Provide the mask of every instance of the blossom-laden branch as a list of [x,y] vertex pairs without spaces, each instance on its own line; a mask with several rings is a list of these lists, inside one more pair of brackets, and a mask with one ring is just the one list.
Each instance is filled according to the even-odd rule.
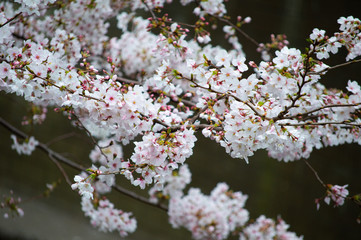
[[329,125],[341,125],[350,126],[361,127],[361,122],[360,124],[352,123],[345,121],[341,121],[343,122],[310,122],[296,123],[292,123],[278,124],[281,126],[312,126]]
[[[20,144],[14,135],[14,147],[19,153],[30,154],[37,146],[59,162],[63,162],[83,172],[75,177],[72,187],[82,193],[82,208],[95,226],[104,231],[118,230],[122,237],[135,230],[135,219],[129,214],[116,209],[103,195],[115,188],[115,174],[122,174],[134,185],[143,189],[147,186],[152,186],[151,195],[156,202],[155,192],[161,192],[162,200],[170,200],[169,214],[174,227],[183,226],[190,230],[196,239],[224,239],[232,232],[240,235],[240,239],[252,238],[252,229],[265,229],[264,225],[286,229],[284,224],[259,218],[254,225],[245,225],[246,213],[243,209],[244,195],[238,192],[233,194],[224,183],[216,186],[214,196],[205,196],[198,190],[191,190],[185,196],[183,190],[190,177],[184,167],[187,159],[192,155],[196,139],[195,132],[201,130],[203,135],[219,143],[232,157],[246,160],[261,148],[267,150],[270,157],[285,161],[290,161],[308,158],[313,149],[350,142],[361,143],[360,118],[361,89],[357,82],[349,81],[346,88],[348,92],[326,89],[320,81],[325,69],[331,70],[322,60],[338,52],[339,47],[345,47],[348,51],[346,62],[361,56],[360,20],[351,17],[339,19],[340,31],[328,38],[322,30],[314,29],[310,36],[310,45],[304,54],[296,48],[289,48],[282,38],[274,58],[259,63],[247,62],[236,34],[241,24],[249,22],[251,18],[237,19],[237,24],[233,24],[225,17],[226,9],[222,0],[196,1],[194,12],[199,18],[195,25],[195,39],[187,40],[187,30],[165,15],[156,19],[155,12],[163,6],[164,1],[144,0],[115,2],[99,1],[71,1],[53,10],[52,14],[46,14],[46,7],[54,0],[31,3],[22,1],[19,10],[13,9],[12,4],[7,5],[7,13],[15,17],[18,11],[22,11],[29,14],[25,20],[8,22],[2,6],[0,12],[1,35],[0,42],[0,90],[16,94],[35,105],[53,107],[76,117],[81,128],[86,131],[95,146],[90,155],[93,167],[85,169],[30,138],[28,144]],[[210,33],[205,30],[207,16],[214,16],[227,24],[223,30],[234,49],[228,50],[210,45]],[[117,27],[122,31],[119,36],[110,39],[107,35],[107,20],[117,17]],[[134,142],[134,150],[129,158],[123,158],[122,146]],[[145,19],[137,16],[137,9],[149,10],[153,18]],[[343,196],[346,188],[329,188]],[[121,225],[102,225],[111,219]],[[325,199],[337,200],[331,192]],[[160,34],[155,34],[148,30],[154,29],[160,30]],[[269,238],[278,238],[274,230]],[[183,221],[185,215],[193,221]],[[180,1],[184,5],[194,1]],[[179,169],[179,179],[174,177]],[[17,34],[27,40],[18,39]],[[258,47],[263,47],[253,40]]]
[[[346,189],[349,185],[339,186],[340,185],[325,184],[323,180],[320,177],[318,173],[306,159],[303,159],[308,168],[312,171],[316,178],[323,187],[325,188],[326,192],[325,196],[320,198],[315,199],[316,206],[317,210],[320,208],[320,204],[322,199],[328,205],[330,205],[331,201],[332,200],[334,207],[338,207],[343,205],[345,201],[346,200],[350,200],[360,207],[361,207],[361,201],[360,203],[361,195],[361,194],[357,194],[353,196],[348,196],[350,192]],[[361,214],[360,212],[360,214],[357,218],[356,220],[360,225]]]
[[361,62],[361,59],[356,59],[354,60],[338,64],[333,66],[327,67],[326,68],[322,70],[317,72],[312,72],[308,74],[314,74],[318,75],[323,74],[329,71],[330,70],[331,70],[347,66],[353,64]]
[[81,125],[80,126],[87,134],[92,141],[95,146],[98,147],[98,148],[103,156],[108,160],[106,155],[103,153],[102,149],[94,138],[92,134],[90,132],[84,125],[78,117],[74,114],[73,115],[75,118],[77,122],[75,123],[77,124]]
[[[39,142],[36,147],[37,148],[47,154],[51,159],[64,164],[71,167],[76,170],[84,172],[88,172],[86,168],[79,164],[67,158],[47,147],[47,145],[43,143]],[[161,209],[167,211],[167,208],[162,205],[152,203],[148,199],[137,194],[120,186],[114,184],[113,188],[117,191],[131,198],[136,200]],[[28,137],[29,136],[15,127],[2,118],[0,116],[0,124],[10,132],[23,139],[27,139]],[[66,176],[63,171],[64,170],[61,166],[61,170],[64,176]]]
[[0,23],[0,28],[1,28],[10,23],[14,20],[21,15],[22,15],[22,12],[17,13],[14,17],[13,17],[7,20],[5,23],[1,24]]
[[[236,24],[233,23],[229,20],[227,18],[216,15],[211,15],[211,16],[216,18],[220,21],[224,22],[225,23],[233,28],[248,40],[257,47],[261,46],[260,45],[257,41],[244,31]],[[249,20],[244,21],[247,23],[248,23],[251,21]]]

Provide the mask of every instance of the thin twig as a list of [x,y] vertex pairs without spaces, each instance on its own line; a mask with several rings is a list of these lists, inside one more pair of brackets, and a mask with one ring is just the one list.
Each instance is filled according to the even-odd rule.
[[[319,107],[315,109],[311,110],[307,112],[301,113],[295,115],[289,116],[283,116],[282,119],[278,119],[276,120],[290,119],[298,119],[303,116],[306,116],[310,114],[324,109],[336,107],[355,107],[359,105],[361,105],[361,103],[357,103],[353,104],[332,104]],[[275,122],[276,119],[274,119]]]
[[[60,154],[48,148],[46,144],[39,142],[39,144],[35,147],[44,152],[49,156],[51,156],[55,159],[79,171],[82,171],[87,172],[86,168],[66,158]],[[154,207],[156,207],[162,210],[166,211],[169,209],[165,206],[160,204],[156,204],[151,202],[146,198],[137,194],[118,185],[113,185],[112,188],[117,191],[131,198],[139,201]],[[19,137],[24,139],[28,138],[28,135],[27,135],[0,117],[0,125],[1,125],[9,131],[13,133]]]
[[[70,138],[74,136],[76,136],[80,138],[83,138],[83,136],[79,134],[74,132],[69,132],[71,133],[64,134],[54,138],[45,144],[48,146],[49,146],[57,142]],[[85,140],[85,137],[84,138]]]
[[324,187],[327,189],[327,186],[326,185],[319,176],[317,172],[309,163],[306,159],[303,159],[303,160],[312,172],[313,172],[317,179],[322,185]]
[[84,125],[78,117],[74,114],[73,115],[79,123],[84,130],[85,130],[87,134],[91,139],[93,143],[96,147],[98,147],[99,150],[102,155],[103,156],[104,156],[108,163],[109,161],[108,157],[107,157],[98,143],[90,132]]
[[156,21],[157,21],[157,19],[154,13],[150,8],[146,2],[147,1],[142,1],[142,2],[146,7],[151,14],[153,19]]
[[329,67],[326,68],[322,70],[317,72],[312,72],[308,74],[310,75],[318,75],[322,73],[326,72],[330,70],[342,67],[353,64],[354,63],[356,63],[361,62],[361,59],[356,59],[358,60],[355,60],[343,63]]
[[[76,93],[77,92],[64,86],[61,87],[54,83],[56,81],[54,81],[50,79],[39,76],[34,73],[34,71],[29,68],[26,69],[35,77],[33,78],[37,78],[41,79],[52,86],[53,86],[61,90],[61,91],[64,90],[72,94]],[[83,93],[77,93],[81,96],[89,99],[94,100],[101,102],[105,102],[104,101],[103,99],[96,98]]]
[[251,42],[258,47],[259,47],[259,43],[253,38],[250,36],[245,32],[234,24],[227,19],[221,17],[216,15],[209,15],[212,16],[223,22],[224,22],[233,27],[233,28],[240,33]]
[[255,114],[256,115],[264,119],[268,120],[272,120],[273,119],[269,118],[262,114],[258,112],[256,108],[249,102],[248,101],[244,101],[240,99],[236,96],[231,93],[227,92],[228,93],[223,93],[215,90],[210,87],[205,87],[198,84],[194,79],[190,79],[186,77],[182,76],[182,78],[190,82],[196,85],[194,86],[205,90],[210,91],[223,96],[226,97],[231,97],[240,102],[241,102],[249,107]]
[[354,123],[343,121],[341,122],[314,122],[296,123],[283,123],[278,125],[283,126],[314,126],[331,125],[345,125],[350,126],[361,127],[361,124]]
[[302,80],[303,81],[299,84],[297,81],[298,90],[296,96],[293,98],[292,96],[291,99],[289,99],[293,102],[288,106],[285,107],[283,111],[282,111],[274,118],[273,119],[275,122],[283,118],[283,116],[287,114],[288,113],[290,109],[294,108],[296,106],[296,102],[301,99],[304,95],[305,94],[302,94],[303,87],[309,82],[311,81],[305,79],[310,69],[309,60],[312,53],[312,51],[309,51],[306,58],[305,63],[304,70],[306,71],[302,74],[301,72]]
[[188,128],[193,128],[194,130],[198,130],[208,128],[212,129],[216,131],[222,131],[223,129],[223,127],[215,127],[214,125],[204,124],[197,124],[193,125],[188,125],[186,126],[182,125],[172,126],[165,128],[162,129],[158,132],[167,131],[169,128],[171,132],[174,132],[179,130],[184,127],[190,129]]
[[118,81],[127,83],[132,84],[142,85],[139,81],[128,79],[123,77],[119,77],[117,76],[116,80]]
[[15,16],[11,18],[7,21],[1,25],[0,24],[0,28],[1,28],[8,24],[22,14],[22,12],[19,12],[19,13],[15,15]]
[[327,108],[340,107],[355,107],[359,105],[361,105],[361,103],[357,103],[353,104],[333,104],[322,106],[313,110],[310,111],[305,114],[310,114],[314,112],[322,110]]
[[54,163],[58,168],[59,170],[62,174],[69,186],[73,185],[72,184],[72,183],[69,178],[67,174],[63,168],[60,164],[58,160],[53,157],[53,156],[49,154],[48,157],[49,155],[49,157]]

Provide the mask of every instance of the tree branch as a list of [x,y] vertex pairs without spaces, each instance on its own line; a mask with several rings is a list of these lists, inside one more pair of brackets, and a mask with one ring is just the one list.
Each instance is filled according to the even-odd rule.
[[[303,116],[306,116],[310,114],[324,109],[336,107],[355,107],[361,105],[361,103],[356,103],[354,104],[333,104],[322,106],[318,108],[311,110],[307,112],[301,113],[295,115],[289,116],[284,116],[280,119],[276,119],[278,120],[289,119],[298,119]],[[276,120],[275,118],[274,120]]]
[[[79,171],[82,171],[87,172],[86,168],[79,164],[74,162],[71,160],[66,158],[60,154],[47,147],[47,145],[43,143],[39,142],[39,144],[35,147],[42,151],[46,153],[50,158],[53,158],[59,162],[61,162]],[[141,202],[160,209],[165,211],[169,211],[167,207],[161,204],[157,204],[150,202],[148,198],[138,195],[135,193],[131,191],[117,185],[113,185],[112,188],[117,191],[133,199],[137,200]],[[9,123],[1,117],[0,118],[0,124],[10,132],[16,135],[21,138],[25,139],[28,138],[28,135],[18,129]]]
[[73,185],[72,184],[72,183],[69,178],[67,174],[63,168],[60,164],[58,160],[53,157],[52,155],[48,155],[49,157],[54,163],[58,168],[59,170],[62,174],[69,186]]
[[241,34],[247,39],[251,42],[258,47],[259,47],[259,43],[253,38],[250,36],[245,32],[230,21],[227,19],[223,18],[219,16],[213,15],[210,14],[210,16],[214,17],[223,22],[231,26],[238,32]]
[[306,159],[303,159],[303,160],[308,167],[314,174],[317,179],[321,184],[321,185],[327,189],[327,186],[326,185],[319,176],[317,172],[309,163]]
[[77,137],[82,138],[83,136],[74,132],[69,132],[71,133],[64,134],[54,138],[45,144],[48,146],[48,147],[53,144],[60,141],[76,136]]
[[224,93],[214,90],[210,87],[205,87],[198,84],[195,80],[187,78],[182,75],[181,76],[182,78],[196,85],[194,86],[205,90],[210,91],[223,96],[226,97],[231,97],[240,102],[241,102],[249,107],[254,113],[256,115],[264,119],[269,120],[273,120],[258,112],[256,108],[249,102],[248,101],[244,101],[240,99],[231,93],[228,92]]
[[7,21],[1,25],[0,24],[0,28],[1,28],[8,24],[14,20],[23,13],[21,12],[19,12],[19,13],[15,15],[15,16],[11,18]]
[[356,63],[361,62],[361,59],[356,59],[358,60],[355,60],[343,63],[329,67],[326,68],[322,70],[317,72],[312,72],[308,74],[312,75],[318,75],[322,73],[326,72],[330,70],[342,67],[353,64],[354,63]]
[[102,147],[100,147],[98,143],[87,128],[86,128],[78,117],[74,114],[73,115],[76,119],[80,125],[82,129],[83,128],[87,134],[91,139],[93,144],[98,148],[102,156],[104,156],[107,161],[109,162],[109,160],[107,156],[105,154],[102,149]]
[[278,124],[281,126],[311,126],[328,125],[342,125],[342,124],[350,126],[361,127],[361,124],[353,123],[345,121],[341,121],[343,122],[314,122],[296,123],[288,123]]

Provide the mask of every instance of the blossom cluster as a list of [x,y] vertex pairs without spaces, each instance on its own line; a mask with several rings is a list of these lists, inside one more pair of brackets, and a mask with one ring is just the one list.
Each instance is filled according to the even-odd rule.
[[[286,162],[309,157],[314,149],[346,143],[361,143],[360,125],[361,87],[356,81],[349,80],[345,91],[328,89],[319,81],[332,67],[322,62],[344,46],[348,51],[346,62],[361,56],[360,20],[351,16],[339,18],[340,31],[329,37],[321,29],[314,29],[310,36],[310,45],[306,52],[286,46],[288,42],[281,38],[277,44],[275,56],[259,63],[248,62],[236,34],[237,25],[225,25],[223,29],[234,49],[230,50],[208,44],[211,40],[209,33],[199,29],[194,39],[187,38],[188,30],[166,16],[157,19],[154,11],[149,19],[140,18],[136,10],[157,11],[168,1],[159,0],[115,1],[86,0],[78,1],[18,1],[19,5],[6,2],[0,2],[0,90],[20,96],[41,109],[49,107],[66,114],[78,126],[91,136],[95,146],[89,156],[93,165],[89,170],[92,174],[75,176],[72,188],[81,194],[83,209],[93,224],[102,231],[118,230],[122,236],[134,231],[136,223],[128,214],[116,209],[107,199],[94,205],[91,199],[97,200],[99,195],[110,192],[115,183],[115,174],[121,174],[133,184],[143,189],[151,184],[151,201],[158,202],[157,197],[168,199],[170,221],[174,227],[184,226],[191,231],[195,239],[224,239],[239,227],[245,227],[240,239],[252,239],[263,234],[267,237],[293,239],[294,234],[286,232],[288,225],[261,217],[253,224],[245,225],[248,220],[248,211],[243,208],[247,197],[241,193],[229,191],[227,184],[219,184],[208,197],[193,187],[185,196],[182,191],[190,181],[191,174],[185,162],[193,153],[197,131],[220,144],[232,157],[246,160],[261,148],[267,150],[270,156]],[[221,0],[207,0],[203,1],[181,0],[181,5],[195,3],[194,14],[200,19],[195,26],[207,26],[207,17],[211,16],[227,22],[225,3]],[[324,200],[341,206],[348,193],[345,187],[334,185]],[[32,136],[22,144],[12,135],[14,149],[20,154],[31,154],[38,143]],[[115,17],[121,33],[110,39],[108,35],[109,21]],[[133,153],[129,156],[123,156],[122,145],[135,144]],[[46,109],[31,121],[40,123],[44,120]],[[250,18],[245,18],[239,25],[250,22]]]
[[85,216],[89,217],[92,225],[97,228],[101,231],[105,232],[109,232],[118,231],[121,237],[126,237],[130,233],[135,232],[137,225],[136,219],[132,217],[132,214],[121,210],[116,209],[112,203],[108,199],[104,198],[105,199],[100,199],[98,203],[94,205],[94,204],[90,199],[86,197],[82,197],[81,203],[83,212],[84,212]]
[[71,187],[73,190],[77,189],[79,190],[79,194],[83,196],[83,197],[87,199],[91,199],[95,198],[93,196],[94,189],[91,185],[87,179],[88,178],[83,178],[82,176],[78,175],[77,174],[74,178],[75,183],[71,185]]
[[244,225],[249,219],[249,213],[244,207],[247,197],[240,192],[231,192],[225,183],[219,183],[212,191],[209,196],[202,194],[199,189],[193,188],[189,190],[188,194],[182,197],[174,197],[170,199],[169,209],[168,213],[170,223],[175,227],[183,226],[192,232],[192,237],[195,239],[226,239],[236,228]]
[[13,140],[13,144],[12,144],[11,148],[16,150],[19,155],[25,154],[23,155],[31,155],[34,150],[39,143],[36,139],[32,136],[21,143],[18,142],[18,138],[14,135],[11,135],[11,139]]
[[342,206],[344,203],[346,197],[348,196],[349,192],[346,188],[349,186],[347,185],[342,186],[336,185],[330,185],[329,188],[328,192],[327,190],[327,195],[324,199],[325,203],[330,204],[331,200],[333,201],[335,207],[338,206]]
[[345,46],[348,51],[348,56],[347,54],[346,60],[351,60],[361,55],[361,46],[360,42],[361,38],[361,29],[360,31],[361,21],[358,19],[351,16],[346,18],[342,17],[337,20],[340,25],[340,32],[336,32],[332,37],[325,36],[325,30],[321,30],[316,27],[310,37],[314,45],[311,45],[311,48],[315,48],[317,55],[316,55],[318,59],[328,58],[330,57],[329,53],[336,54],[341,46]]
[[163,188],[164,179],[173,169],[177,169],[179,164],[183,164],[186,159],[192,155],[194,144],[196,138],[192,129],[185,129],[182,131],[178,131],[174,133],[156,134],[152,133],[143,136],[142,142],[135,142],[135,151],[130,160],[135,163],[136,166],[144,166],[136,169],[137,174],[138,172],[142,176],[134,180],[134,184],[144,188],[146,184],[151,184],[153,179],[159,190]]
[[8,210],[8,211],[4,213],[3,217],[6,219],[9,218],[9,212],[11,216],[15,216],[13,215],[15,214],[20,217],[22,217],[24,216],[24,212],[23,210],[19,205],[22,201],[23,200],[19,197],[15,198],[13,195],[13,191],[11,190],[10,189],[10,194],[9,196],[3,195],[3,199],[0,203],[0,208]]
[[36,15],[40,15],[41,8],[42,9],[48,7],[46,6],[53,3],[57,0],[34,0],[30,1],[26,0],[16,0],[13,2],[16,2],[20,4],[21,5],[19,9],[19,11],[22,11],[30,15],[31,14],[35,13]]
[[163,182],[164,188],[159,191],[156,186],[153,186],[148,192],[150,196],[150,201],[157,203],[159,202],[159,199],[168,199],[176,197],[179,197],[183,195],[183,191],[187,185],[191,182],[191,173],[187,164],[185,164],[180,167],[178,171],[174,171],[170,173],[164,179],[164,184]]
[[278,218],[276,222],[272,219],[268,218],[262,215],[257,218],[255,222],[250,224],[244,228],[240,235],[240,240],[266,240],[270,239],[291,240],[302,240],[304,237],[298,237],[295,233],[287,231],[289,225],[284,222],[281,218]]

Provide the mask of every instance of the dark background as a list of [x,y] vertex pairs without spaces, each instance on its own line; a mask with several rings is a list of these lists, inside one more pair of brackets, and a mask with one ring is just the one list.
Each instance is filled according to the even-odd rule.
[[[262,151],[257,152],[248,165],[242,160],[230,158],[219,145],[199,135],[193,156],[187,160],[192,172],[192,186],[201,188],[206,195],[219,183],[223,181],[229,184],[234,191],[241,191],[249,196],[246,207],[254,219],[262,214],[272,218],[282,217],[291,226],[290,230],[307,239],[361,239],[361,226],[355,222],[360,210],[354,203],[347,201],[344,206],[337,208],[321,203],[320,211],[316,211],[315,198],[322,197],[325,191],[303,161],[284,163],[267,157],[267,153]],[[45,190],[45,184],[63,178],[57,168],[44,153],[37,151],[30,157],[20,156],[10,148],[11,144],[10,135],[4,128],[0,128],[0,159],[2,163],[0,169],[0,195],[8,194],[10,189],[14,189],[14,195],[23,198],[24,217],[5,220],[0,217],[0,239],[114,239],[118,235],[99,233],[90,226],[89,219],[85,218],[80,208],[80,198],[64,181],[48,199],[30,199]],[[237,15],[244,17],[252,16],[252,24],[245,25],[243,29],[259,42],[268,42],[270,33],[286,33],[291,47],[304,49],[307,45],[305,40],[315,27],[326,30],[329,35],[338,30],[337,19],[341,16],[361,17],[361,1],[290,0],[286,1],[256,0],[232,0],[227,3],[229,12],[234,20]],[[349,184],[350,195],[361,193],[361,146],[351,144],[314,151],[311,155],[309,161],[326,183],[342,185]],[[118,193],[114,193],[110,197],[118,208],[133,212],[138,222],[138,230],[127,239],[190,239],[190,233],[185,230],[173,230],[167,220],[167,214],[158,209],[144,205]],[[67,119],[60,114],[49,110],[49,115],[44,124],[33,129],[21,128],[33,133],[36,139],[46,143],[58,136],[71,132],[80,134],[69,139],[51,144],[53,149],[80,163],[89,164],[88,156],[91,146],[87,140],[85,134],[73,128]],[[19,127],[22,116],[26,114],[27,106],[19,97],[0,93],[0,116]],[[360,64],[330,72],[322,81],[327,87],[345,88],[348,79],[360,81]],[[165,9],[174,20],[187,22],[191,17],[192,5],[184,11],[175,3]],[[255,46],[239,35],[248,60],[259,61],[259,56],[255,51]],[[346,51],[339,56],[325,62],[330,65],[345,62]],[[213,39],[224,47],[230,47],[223,38],[223,33],[219,32]],[[120,185],[134,189],[120,176],[117,181]],[[125,149],[125,156],[130,156],[133,144]],[[71,177],[78,172],[65,168]]]

